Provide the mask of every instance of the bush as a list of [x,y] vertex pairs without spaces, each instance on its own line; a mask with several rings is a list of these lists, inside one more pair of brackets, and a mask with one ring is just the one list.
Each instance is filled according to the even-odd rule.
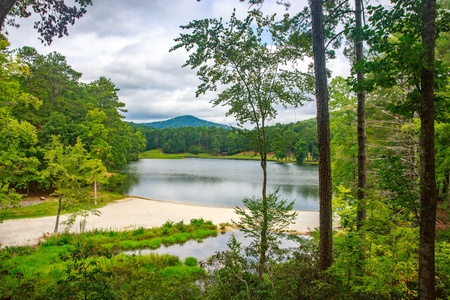
[[438,297],[441,299],[450,299],[450,242],[439,242],[436,246],[436,267],[437,285]]
[[145,228],[141,227],[139,227],[139,228],[133,231],[132,234],[133,236],[137,236],[142,235],[145,233]]
[[187,257],[184,262],[185,265],[188,266],[197,266],[197,262],[198,263],[196,258],[194,257]]
[[441,230],[437,232],[437,240],[440,241],[444,241],[450,243],[450,228],[446,228],[448,229]]

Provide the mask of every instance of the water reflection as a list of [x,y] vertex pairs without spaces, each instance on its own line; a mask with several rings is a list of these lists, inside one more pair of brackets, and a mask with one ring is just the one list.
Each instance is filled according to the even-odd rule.
[[[241,231],[237,230],[231,232],[219,233],[217,237],[213,237],[205,239],[201,243],[193,240],[189,241],[182,245],[162,246],[159,248],[154,250],[148,249],[127,251],[123,252],[130,255],[136,254],[137,255],[146,255],[151,253],[164,254],[168,254],[178,256],[182,260],[189,256],[195,257],[199,260],[205,261],[217,252],[224,251],[228,249],[227,245],[232,233],[234,234],[237,240],[241,243],[242,247],[250,245],[251,239],[245,237]],[[298,247],[298,243],[292,240],[282,239],[281,248],[289,248]]]
[[[259,161],[224,160],[218,159],[200,159],[190,158],[179,160],[145,159],[129,164],[126,171],[133,179],[121,190],[125,194],[155,199],[172,201],[196,205],[227,207],[241,206],[243,197],[261,196],[262,173]],[[318,173],[317,166],[311,165],[282,164],[273,162],[268,162],[268,190],[272,192],[279,188],[280,198],[295,202],[294,208],[300,210],[318,210]]]

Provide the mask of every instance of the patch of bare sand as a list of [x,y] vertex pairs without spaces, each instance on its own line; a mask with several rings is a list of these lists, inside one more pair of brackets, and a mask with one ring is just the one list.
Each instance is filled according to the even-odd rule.
[[[137,228],[141,227],[148,228],[160,226],[167,221],[179,222],[183,220],[185,223],[189,223],[191,219],[203,218],[205,220],[211,220],[214,224],[229,223],[233,220],[237,221],[238,217],[232,208],[225,208],[198,206],[188,205],[170,202],[144,199],[140,198],[129,197],[122,200],[117,201],[99,209],[102,215],[98,216],[91,215],[87,219],[86,232],[94,229],[117,230],[121,230]],[[9,246],[28,245],[35,245],[44,235],[52,233],[55,225],[56,217],[48,217],[29,219],[7,220],[0,224],[0,243],[1,247]],[[289,230],[300,232],[308,232],[319,226],[319,212],[299,211],[296,222],[290,226]],[[70,232],[80,232],[79,219],[70,230]],[[59,232],[65,232],[65,225],[59,225]],[[67,216],[61,216],[60,221],[65,221]]]

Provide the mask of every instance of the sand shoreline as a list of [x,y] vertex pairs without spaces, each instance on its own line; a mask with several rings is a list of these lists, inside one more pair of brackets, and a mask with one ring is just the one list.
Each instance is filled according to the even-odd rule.
[[[160,226],[167,221],[178,222],[182,220],[187,224],[191,219],[200,218],[207,220],[211,220],[214,224],[229,223],[233,220],[237,220],[238,216],[234,212],[233,208],[212,207],[191,205],[159,200],[148,199],[136,197],[128,197],[107,205],[99,209],[102,215],[98,216],[91,215],[87,219],[86,232],[94,229],[117,230],[121,230],[137,228],[141,227],[148,228]],[[56,216],[29,219],[7,220],[0,224],[0,247],[10,246],[33,245],[37,244],[40,239],[44,235],[52,233],[55,225]],[[290,226],[289,230],[303,233],[308,232],[319,226],[319,213],[316,211],[298,211],[298,215],[295,223]],[[79,232],[79,222],[77,221],[69,232]],[[59,225],[59,232],[65,232],[65,225]],[[67,217],[62,215],[60,221],[65,221]]]

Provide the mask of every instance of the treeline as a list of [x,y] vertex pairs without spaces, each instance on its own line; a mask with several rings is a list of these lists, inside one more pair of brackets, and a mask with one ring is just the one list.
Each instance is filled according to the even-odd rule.
[[[224,154],[231,155],[246,151],[257,151],[257,146],[254,140],[254,131],[250,130],[236,129],[231,130],[217,127],[193,127],[171,128],[160,129],[138,126],[143,132],[147,141],[146,150],[159,149],[168,154],[183,153],[190,153],[194,154],[207,153],[218,155]],[[268,152],[274,153],[279,160],[293,160],[294,158],[299,162],[303,162],[304,160],[313,161],[317,160],[317,128],[315,119],[311,119],[289,124],[277,124],[267,128],[267,135],[269,140],[268,147]]]
[[[145,140],[142,133],[123,121],[124,103],[120,102],[117,93],[118,89],[111,80],[103,77],[86,84],[79,81],[82,74],[73,69],[67,62],[64,56],[55,52],[45,55],[39,54],[34,48],[26,47],[13,51],[8,50],[9,42],[1,37],[0,42],[0,180],[0,199],[17,199],[17,193],[27,193],[45,189],[58,190],[58,182],[61,189],[71,189],[77,192],[87,186],[92,186],[93,181],[106,182],[106,171],[114,171],[123,167],[130,161],[137,160],[140,152],[145,146]],[[9,205],[9,201],[2,201],[2,205]]]

